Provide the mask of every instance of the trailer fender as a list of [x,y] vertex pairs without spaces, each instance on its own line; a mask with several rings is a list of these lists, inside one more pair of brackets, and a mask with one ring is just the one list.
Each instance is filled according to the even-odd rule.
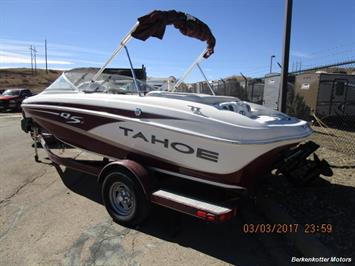
[[108,173],[114,170],[119,171],[127,172],[131,174],[141,186],[148,200],[149,199],[150,201],[150,195],[154,186],[154,177],[151,175],[149,173],[142,165],[134,161],[130,160],[123,160],[119,161],[114,161],[104,166],[104,167],[99,174],[97,179],[98,183],[102,184],[105,178]]

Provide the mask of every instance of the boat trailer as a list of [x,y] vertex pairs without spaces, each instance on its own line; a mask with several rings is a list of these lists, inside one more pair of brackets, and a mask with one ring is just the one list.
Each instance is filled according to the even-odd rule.
[[[55,166],[64,166],[77,171],[96,176],[98,184],[101,185],[101,193],[104,205],[112,218],[117,222],[126,226],[133,226],[139,224],[147,217],[152,203],[165,207],[211,222],[225,222],[236,216],[238,202],[243,193],[231,193],[225,189],[222,191],[223,197],[219,197],[211,196],[216,189],[215,187],[205,193],[207,197],[200,199],[201,184],[195,187],[190,183],[181,190],[176,190],[170,188],[179,186],[174,179],[172,187],[165,186],[160,183],[156,173],[145,168],[139,163],[129,159],[115,160],[109,160],[107,157],[102,160],[82,160],[59,156],[52,152],[44,137],[37,130],[33,130],[32,137],[34,141],[35,155],[35,159],[38,163],[38,152],[37,145],[39,141],[46,152],[49,158]],[[328,163],[324,160],[320,160],[313,152],[319,147],[315,142],[309,141],[294,148],[281,155],[282,159],[276,164],[277,171],[288,177],[291,181],[297,185],[303,185],[311,181],[320,174],[327,176],[332,176],[332,171]],[[130,212],[134,208],[136,215],[132,219]],[[307,158],[313,153],[314,159],[313,161]],[[193,194],[186,193],[186,191],[200,192]],[[165,175],[161,180],[170,180]]]
[[[96,176],[98,184],[101,185],[101,193],[104,205],[112,218],[117,222],[126,226],[133,226],[142,222],[147,217],[152,203],[211,222],[226,222],[235,216],[237,212],[236,202],[240,199],[237,195],[229,196],[224,189],[223,193],[223,197],[218,198],[213,195],[214,201],[211,201],[211,190],[208,192],[202,192],[207,196],[201,200],[200,193],[187,194],[185,190],[196,191],[196,188],[191,183],[188,185],[190,189],[185,189],[177,191],[159,183],[157,174],[144,167],[140,164],[132,160],[126,159],[112,161],[107,158],[103,158],[103,160],[82,160],[59,156],[52,152],[44,137],[37,130],[33,130],[32,137],[34,142],[35,154],[35,160],[39,163],[38,150],[37,146],[39,142],[44,150],[45,150],[50,161],[57,167],[61,165],[71,169],[91,175]],[[135,209],[136,217],[131,214],[132,209]],[[169,180],[169,176],[162,179]],[[198,184],[199,189],[202,184]],[[173,181],[176,187],[176,181]]]

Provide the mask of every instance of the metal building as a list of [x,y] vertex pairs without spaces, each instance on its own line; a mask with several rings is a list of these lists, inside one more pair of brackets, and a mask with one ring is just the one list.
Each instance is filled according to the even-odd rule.
[[355,116],[355,75],[351,75],[340,73],[333,73],[317,72],[315,73],[308,73],[297,75],[295,82],[295,93],[300,96],[302,96],[307,106],[320,117],[352,116]]
[[[276,110],[278,110],[280,93],[280,84],[281,80],[280,75],[279,73],[270,73],[265,76],[264,81],[263,103],[263,105],[269,108]],[[293,90],[294,84],[294,76],[288,76],[288,91]]]
[[248,80],[247,92],[248,98],[247,96],[248,101],[259,104],[263,104],[264,83],[264,80],[259,78],[255,78],[257,79],[252,79]]

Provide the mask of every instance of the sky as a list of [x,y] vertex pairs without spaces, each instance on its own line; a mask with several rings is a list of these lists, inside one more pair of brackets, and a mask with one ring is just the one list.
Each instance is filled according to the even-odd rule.
[[[274,73],[281,70],[276,62],[282,63],[282,55],[285,8],[285,0],[135,0],[0,0],[0,68],[17,67],[30,67],[30,44],[37,48],[37,66],[44,69],[44,39],[48,44],[48,68],[59,69],[67,69],[90,66],[100,67],[108,58],[124,36],[136,22],[137,18],[155,10],[169,10],[173,9],[193,15],[206,23],[210,28],[217,40],[214,54],[201,64],[208,79],[217,79],[242,73],[247,76],[262,77],[270,71],[270,57],[276,55],[272,65]],[[290,70],[355,59],[355,0],[293,0],[293,7],[291,41]],[[180,76],[201,52],[206,47],[206,43],[182,35],[171,25],[167,29],[163,41],[151,37],[145,42],[133,39],[128,45],[134,67],[146,66],[148,76],[159,77]],[[129,63],[124,53],[120,53],[110,67],[128,67]],[[203,80],[196,69],[188,81]]]

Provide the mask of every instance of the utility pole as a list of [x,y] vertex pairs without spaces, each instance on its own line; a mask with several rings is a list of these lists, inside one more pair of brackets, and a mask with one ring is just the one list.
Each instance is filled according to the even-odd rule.
[[286,104],[287,99],[288,77],[289,53],[290,47],[291,31],[292,11],[292,7],[293,1],[291,0],[285,0],[285,20],[284,37],[283,50],[282,71],[281,75],[280,94],[279,109],[280,111],[285,113],[287,111]]
[[36,58],[37,51],[34,45],[33,49],[34,59],[34,63],[35,73],[37,73],[37,69]]
[[48,63],[47,58],[47,41],[45,38],[45,60],[46,72],[48,75],[48,66],[47,61]]
[[30,49],[31,57],[31,73],[33,76],[33,55],[32,44],[29,49]]

